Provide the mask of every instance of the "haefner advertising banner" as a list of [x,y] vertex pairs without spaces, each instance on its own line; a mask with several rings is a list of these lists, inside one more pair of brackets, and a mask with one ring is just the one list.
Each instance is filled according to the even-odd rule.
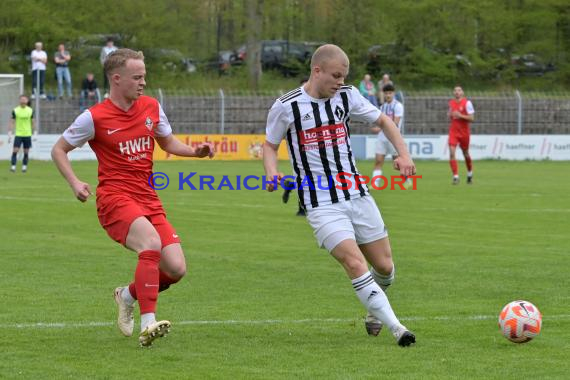
[[[537,160],[570,160],[570,135],[471,135],[469,151],[473,159]],[[408,149],[414,159],[448,160],[449,156],[448,135],[437,136],[404,136]],[[366,145],[366,158],[371,159],[375,157],[376,136],[367,136]],[[456,155],[458,159],[464,159],[459,146]]]

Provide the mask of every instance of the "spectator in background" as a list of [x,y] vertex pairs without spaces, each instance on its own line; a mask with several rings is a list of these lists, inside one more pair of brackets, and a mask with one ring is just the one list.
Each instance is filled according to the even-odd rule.
[[364,79],[360,82],[359,89],[361,94],[375,106],[378,107],[378,103],[376,97],[376,88],[374,84],[371,80],[371,78],[369,74],[365,74]]
[[[106,42],[106,45],[102,48],[100,56],[100,61],[102,66],[104,67],[104,63],[108,55],[117,50],[118,49],[114,44],[114,42],[112,38],[108,38]],[[108,79],[104,71],[103,73],[104,85],[104,98],[107,98],[109,96],[108,92],[109,84]]]
[[378,101],[381,106],[385,101],[384,92],[384,91],[381,90],[387,85],[395,86],[390,78],[389,74],[385,73],[382,78],[378,83],[378,90],[379,88],[378,95]]
[[94,73],[88,73],[82,83],[80,98],[80,111],[83,112],[87,108],[87,104],[91,100],[95,100],[98,104],[101,100],[100,93],[96,82],[94,78]]
[[[42,42],[35,42],[35,50],[31,51],[32,73],[32,98],[33,100],[38,92],[41,99],[46,99],[46,96],[44,90],[45,74],[47,66],[47,55],[43,48]],[[38,81],[38,75],[39,77],[39,84]]]
[[71,56],[69,52],[65,49],[64,44],[58,44],[58,50],[55,52],[54,59],[56,66],[56,74],[58,86],[58,97],[62,98],[64,93],[63,88],[63,81],[67,82],[66,83],[67,93],[68,97],[72,97],[72,85],[70,71],[68,66]]

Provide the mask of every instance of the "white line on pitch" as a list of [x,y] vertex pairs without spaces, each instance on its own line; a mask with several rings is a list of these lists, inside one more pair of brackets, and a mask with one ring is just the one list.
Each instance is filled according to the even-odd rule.
[[[340,323],[361,322],[359,318],[346,319],[338,318],[315,318],[313,319],[301,319],[295,320],[277,319],[255,320],[194,320],[172,321],[176,325],[245,325],[268,324],[298,324],[321,323]],[[90,321],[92,322],[47,322],[25,323],[0,324],[0,328],[32,329],[36,328],[40,329],[45,328],[49,329],[54,328],[78,328],[101,327],[113,326],[115,322]],[[399,318],[403,321],[452,321],[475,320],[493,320],[499,317],[496,315],[473,315],[471,316],[459,316],[455,317],[447,316],[419,317],[407,317]],[[544,320],[570,320],[570,314],[560,314],[556,315],[551,315],[543,316]]]

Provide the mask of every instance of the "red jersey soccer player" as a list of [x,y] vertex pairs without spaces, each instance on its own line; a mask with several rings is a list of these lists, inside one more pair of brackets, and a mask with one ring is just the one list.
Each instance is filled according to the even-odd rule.
[[152,160],[155,140],[165,152],[188,157],[214,157],[214,152],[212,144],[204,143],[194,149],[182,143],[173,136],[171,127],[160,105],[154,98],[143,96],[146,74],[143,54],[129,49],[119,49],[108,56],[103,67],[110,83],[110,97],[81,114],[65,132],[52,149],[52,157],[59,170],[69,184],[78,200],[85,202],[91,194],[90,186],[78,179],[72,169],[67,153],[88,141],[97,157],[99,182],[96,194],[97,213],[101,224],[110,237],[138,254],[138,261],[133,282],[128,286],[116,288],[114,296],[118,307],[118,326],[123,335],[131,337],[134,327],[134,302],[138,300],[141,316],[141,331],[139,338],[140,346],[151,346],[154,340],[168,334],[170,327],[170,321],[156,321],[155,314],[158,293],[179,281],[186,273],[186,264],[179,237],[167,219],[161,203],[155,191],[149,184],[153,164]]
[[474,115],[475,111],[471,102],[464,97],[463,87],[457,86],[454,89],[454,97],[456,98],[449,101],[449,105],[448,116],[450,120],[450,128],[448,141],[450,156],[450,164],[453,175],[453,185],[459,184],[458,166],[455,155],[457,145],[459,144],[464,156],[468,172],[467,177],[467,183],[471,185],[473,176],[472,167],[472,161],[469,152],[470,130],[469,125],[474,119]]

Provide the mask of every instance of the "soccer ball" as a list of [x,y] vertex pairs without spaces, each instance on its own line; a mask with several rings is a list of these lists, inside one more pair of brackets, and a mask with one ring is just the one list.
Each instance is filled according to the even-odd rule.
[[524,343],[530,341],[540,333],[542,322],[542,316],[538,308],[528,301],[518,300],[506,305],[502,310],[499,316],[499,326],[504,336],[511,341],[517,343]]

